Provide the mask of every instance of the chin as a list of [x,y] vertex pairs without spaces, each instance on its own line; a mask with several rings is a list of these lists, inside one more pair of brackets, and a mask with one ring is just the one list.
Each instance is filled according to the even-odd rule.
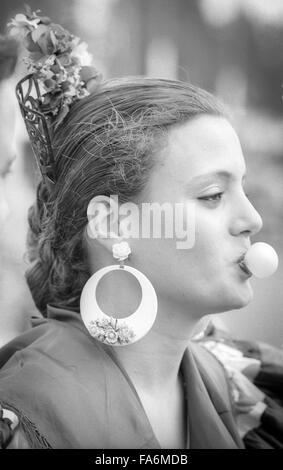
[[[215,311],[219,313],[227,311],[239,309],[244,307],[250,303],[253,300],[254,292],[248,280],[243,287],[232,290],[232,289],[224,295],[222,295],[222,302]],[[219,294],[219,300],[221,297]]]
[[249,284],[246,290],[243,289],[243,291],[238,293],[237,298],[235,295],[234,304],[232,308],[233,309],[239,309],[244,307],[250,303],[253,299],[254,295],[253,290]]

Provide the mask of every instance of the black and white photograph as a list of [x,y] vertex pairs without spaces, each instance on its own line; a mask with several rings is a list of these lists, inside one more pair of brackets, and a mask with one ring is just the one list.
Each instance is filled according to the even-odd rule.
[[92,465],[190,464],[192,450],[239,450],[247,456],[246,450],[283,449],[283,1],[277,0],[49,0],[2,0],[0,20],[0,450],[92,450]]

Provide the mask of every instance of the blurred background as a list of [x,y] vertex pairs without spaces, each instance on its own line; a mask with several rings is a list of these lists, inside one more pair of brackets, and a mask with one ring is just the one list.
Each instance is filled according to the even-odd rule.
[[[282,260],[277,273],[267,280],[252,280],[254,291],[254,301],[244,309],[215,316],[218,322],[239,338],[266,341],[276,346],[283,346],[283,322],[282,318],[283,294],[283,109],[282,96],[283,70],[283,4],[282,0],[193,0],[62,0],[31,0],[27,3],[35,10],[39,9],[88,43],[96,65],[103,73],[105,78],[126,75],[147,75],[185,80],[211,91],[221,98],[231,110],[233,122],[242,143],[248,170],[247,191],[251,200],[263,218],[264,226],[254,241],[265,241],[274,246]],[[5,283],[2,293],[5,307],[1,312],[0,325],[11,335],[23,331],[28,325],[28,318],[31,313],[37,314],[23,278],[25,267],[24,254],[27,225],[26,218],[28,208],[33,200],[37,178],[36,169],[20,116],[17,123],[16,142],[17,159],[7,183],[7,187],[11,208],[11,217],[1,238],[1,263],[5,270]],[[18,0],[1,0],[0,32],[5,34],[7,22],[17,13],[24,11],[23,2]],[[15,80],[22,76],[22,68],[19,62]]]

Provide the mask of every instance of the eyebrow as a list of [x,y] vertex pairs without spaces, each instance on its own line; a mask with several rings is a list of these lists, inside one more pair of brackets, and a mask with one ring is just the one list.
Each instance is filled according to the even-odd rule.
[[[234,174],[227,171],[221,170],[222,171],[217,171],[206,173],[193,177],[189,182],[188,187],[192,186],[191,185],[207,183],[214,181],[216,180],[214,179],[219,179],[229,181],[227,180],[232,180],[236,179],[235,175]],[[246,173],[245,173],[242,178],[242,182],[246,177]]]

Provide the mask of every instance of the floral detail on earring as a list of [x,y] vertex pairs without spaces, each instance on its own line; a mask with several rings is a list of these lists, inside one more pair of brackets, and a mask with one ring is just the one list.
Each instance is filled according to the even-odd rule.
[[128,257],[131,252],[130,246],[129,246],[128,242],[127,242],[123,241],[125,242],[115,243],[112,247],[113,257],[119,260],[120,261],[122,261],[128,258]]
[[135,335],[132,329],[124,322],[119,323],[118,327],[118,320],[110,316],[109,319],[104,318],[102,319],[98,319],[89,323],[88,328],[91,335],[96,339],[104,343],[112,345],[117,344],[126,344],[131,342]]

